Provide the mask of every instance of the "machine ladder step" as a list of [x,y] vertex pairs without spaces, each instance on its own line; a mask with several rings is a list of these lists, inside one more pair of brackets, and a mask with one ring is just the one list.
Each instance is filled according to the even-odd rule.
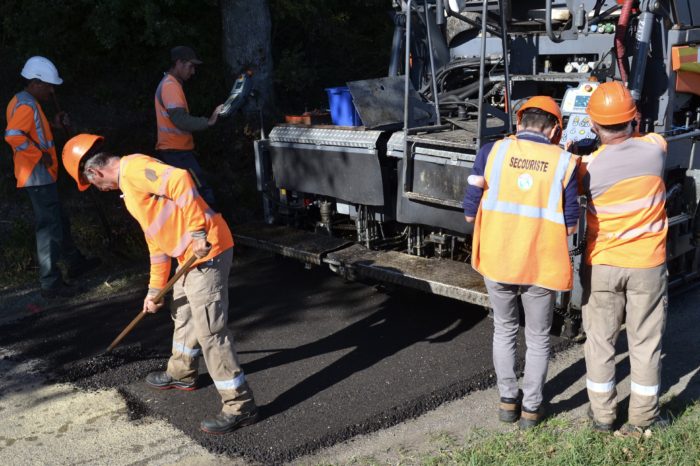
[[238,244],[264,250],[302,261],[310,264],[321,265],[323,257],[328,253],[347,246],[354,243],[350,240],[304,231],[285,226],[270,225],[263,223],[250,223],[236,226],[233,231],[235,243]]
[[408,287],[430,293],[486,307],[490,306],[488,295],[482,276],[468,264],[450,260],[429,259],[394,251],[377,251],[369,250],[357,244],[326,254],[325,261],[333,268],[338,267],[350,272],[350,277],[369,279]]

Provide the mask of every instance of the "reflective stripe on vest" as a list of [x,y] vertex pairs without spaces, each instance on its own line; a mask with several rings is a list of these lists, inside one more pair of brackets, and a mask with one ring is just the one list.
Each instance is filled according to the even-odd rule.
[[162,132],[180,135],[187,135],[191,133],[175,128],[171,128],[160,126],[158,126],[158,130]]
[[549,196],[547,208],[544,208],[498,200],[500,187],[501,168],[512,140],[504,139],[499,147],[494,161],[488,188],[482,207],[484,209],[498,212],[548,220],[561,225],[565,224],[563,212],[558,212],[558,206],[562,197],[563,183],[570,159],[570,153],[563,150],[560,154]]
[[17,99],[17,103],[13,109],[11,115],[13,115],[17,108],[22,105],[27,105],[32,109],[33,113],[34,124],[38,137],[39,141],[34,141],[27,135],[21,131],[12,129],[5,132],[7,136],[9,132],[12,132],[8,135],[24,135],[42,151],[47,151],[54,146],[54,142],[47,140],[41,120],[40,114],[34,97],[26,91],[22,91],[16,95]]
[[[50,130],[45,130],[43,115],[38,104],[33,96],[27,91],[18,92],[11,103],[12,107],[9,111],[8,120],[12,119],[20,106],[26,105],[32,111],[33,126],[36,136],[22,129],[9,127],[5,131],[5,137],[24,137],[26,141],[14,147],[14,154],[21,158],[15,160],[15,176],[17,180],[17,188],[47,185],[55,182],[57,171],[57,159],[55,155],[54,143],[50,137]],[[32,147],[34,147],[43,154],[37,159],[36,154],[21,155]],[[51,157],[51,164],[48,168],[44,162],[45,153]],[[8,124],[13,124],[9,120]]]
[[165,85],[176,86],[182,91],[180,82],[167,72],[158,85],[155,94],[155,101],[157,136],[156,150],[163,150],[173,149],[178,150],[192,150],[194,147],[194,140],[191,132],[177,128],[170,116],[168,112],[173,109],[182,108],[189,112],[185,99],[184,106],[171,103],[165,104],[163,97],[163,90]]
[[589,211],[594,214],[622,214],[639,210],[650,208],[665,201],[665,193],[657,192],[656,194],[631,201],[603,206],[597,206],[591,203],[588,207]]
[[150,263],[153,264],[167,263],[172,258],[166,254],[157,254],[155,255],[150,255]]
[[633,137],[617,144],[603,146],[584,160],[582,175],[583,186],[589,201],[587,210],[588,226],[586,263],[631,268],[646,268],[658,266],[666,260],[666,236],[668,222],[665,210],[666,193],[663,178],[666,141],[660,136],[652,133],[641,137]]

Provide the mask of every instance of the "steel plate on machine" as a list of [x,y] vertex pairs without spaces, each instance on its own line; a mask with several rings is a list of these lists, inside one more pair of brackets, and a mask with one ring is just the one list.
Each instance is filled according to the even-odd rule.
[[236,226],[233,232],[235,243],[268,251],[316,265],[321,265],[323,257],[329,252],[337,250],[353,243],[344,239],[300,230],[285,226],[270,225],[262,223],[253,223]]
[[[401,76],[394,76],[350,82],[347,83],[355,106],[365,127],[369,129],[398,129],[404,125],[404,106],[405,78]],[[409,127],[422,126],[428,124],[434,120],[434,108],[424,101],[409,82]]]
[[366,278],[400,285],[486,307],[490,306],[487,292],[482,276],[472,269],[469,264],[448,260],[428,259],[394,251],[375,251],[369,250],[360,245],[355,245],[327,254],[326,261],[351,270],[359,278]]

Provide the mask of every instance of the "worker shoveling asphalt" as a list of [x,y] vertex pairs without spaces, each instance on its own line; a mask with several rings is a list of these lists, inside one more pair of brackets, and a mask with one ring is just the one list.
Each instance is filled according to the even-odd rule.
[[[175,324],[171,356],[166,370],[150,372],[145,382],[154,389],[196,390],[199,356],[203,355],[210,374],[221,396],[223,407],[220,414],[202,421],[200,427],[207,433],[222,434],[257,421],[258,414],[254,399],[236,355],[230,330],[226,326],[228,318],[228,278],[233,256],[233,237],[222,216],[214,212],[200,196],[188,172],[165,164],[148,156],[137,154],[120,158],[102,150],[103,137],[82,133],[69,140],[64,147],[62,158],[67,171],[73,177],[82,192],[92,184],[102,191],[121,189],[127,209],[143,228],[149,249],[151,266],[149,288],[143,304],[143,313],[155,313],[163,306],[162,291],[166,288],[171,266],[171,258],[177,258],[182,273],[174,284],[172,315]],[[140,314],[131,324],[135,325],[141,318]],[[197,257],[193,261],[186,258]]]

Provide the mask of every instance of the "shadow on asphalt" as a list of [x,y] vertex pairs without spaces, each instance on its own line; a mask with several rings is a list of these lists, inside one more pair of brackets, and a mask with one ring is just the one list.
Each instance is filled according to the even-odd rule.
[[0,327],[0,345],[18,352],[13,358],[43,360],[42,370],[56,381],[68,381],[89,389],[116,388],[125,398],[133,416],[151,415],[165,419],[213,452],[243,456],[256,462],[269,463],[283,462],[362,433],[371,432],[416,416],[474,390],[493,384],[490,350],[491,324],[484,309],[403,289],[389,296],[359,283],[349,283],[321,268],[303,272],[302,265],[265,257],[241,268],[234,267],[230,292],[230,322],[241,361],[264,417],[259,423],[225,436],[209,436],[198,431],[200,420],[218,411],[221,402],[212,384],[194,392],[150,391],[141,380],[151,370],[163,370],[170,350],[172,323],[166,311],[146,318],[110,356],[102,352],[139,311],[144,291],[140,290],[101,302],[51,309]]

